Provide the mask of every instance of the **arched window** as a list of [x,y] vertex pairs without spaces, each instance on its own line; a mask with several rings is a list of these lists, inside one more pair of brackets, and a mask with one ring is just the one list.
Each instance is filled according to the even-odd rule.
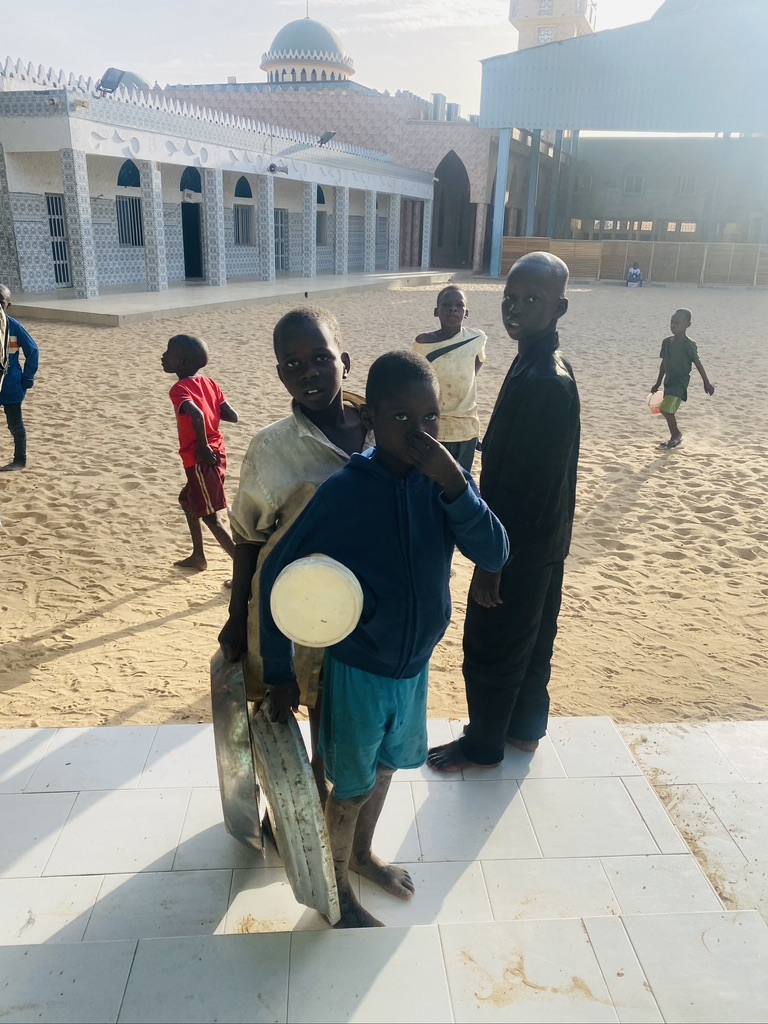
[[321,81],[325,82],[327,79],[326,73],[324,69],[321,74]]
[[333,72],[331,72],[330,79],[330,81],[334,81],[335,79],[335,73]]
[[301,72],[300,79],[303,83],[307,81],[307,76],[306,69],[302,69]]
[[182,174],[180,184],[180,191],[186,191],[202,193],[202,186],[201,176],[198,169],[194,167],[187,167]]
[[311,73],[311,81],[316,82],[317,80],[317,74],[316,70],[313,69]]
[[238,180],[235,187],[235,193],[234,191],[235,198],[243,198],[252,199],[252,190],[250,184],[245,176],[241,176]]
[[291,70],[291,79],[294,83],[297,79],[296,72],[295,68]]
[[325,199],[324,192],[321,186],[317,184],[316,195],[316,201],[318,205],[325,205],[326,200]]
[[287,72],[286,71],[284,68],[282,71],[282,81],[285,81]]
[[118,187],[131,187],[140,188],[140,174],[138,168],[132,160],[128,159],[122,165],[119,171],[117,181]]

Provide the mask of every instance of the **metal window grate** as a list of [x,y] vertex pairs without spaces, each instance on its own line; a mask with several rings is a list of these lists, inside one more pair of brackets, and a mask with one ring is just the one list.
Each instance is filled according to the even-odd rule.
[[132,247],[143,247],[144,243],[141,198],[132,196],[117,196],[116,201],[116,209],[118,232],[118,241],[121,246]]
[[274,211],[275,257],[275,271],[282,272],[287,270],[287,234],[288,224],[287,215],[288,211],[277,207]]
[[253,243],[253,207],[240,204],[233,205],[234,225],[234,245],[251,246]]
[[71,282],[68,255],[68,250],[64,209],[64,195],[47,195],[46,200],[55,282],[57,286],[69,286]]

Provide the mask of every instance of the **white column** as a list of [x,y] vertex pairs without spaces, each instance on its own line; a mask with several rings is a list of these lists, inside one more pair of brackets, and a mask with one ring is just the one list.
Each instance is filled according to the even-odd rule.
[[166,247],[164,225],[161,173],[159,164],[153,161],[140,161],[139,165],[142,200],[142,213],[144,240],[144,252],[148,291],[163,291],[168,289]]
[[492,240],[491,247],[490,276],[498,279],[501,275],[503,238],[509,165],[509,155],[511,132],[510,128],[503,128],[499,133],[496,178],[493,209]]
[[63,148],[60,152],[64,192],[64,205],[68,238],[70,273],[76,298],[96,298],[99,294],[92,221],[89,186],[85,153]]

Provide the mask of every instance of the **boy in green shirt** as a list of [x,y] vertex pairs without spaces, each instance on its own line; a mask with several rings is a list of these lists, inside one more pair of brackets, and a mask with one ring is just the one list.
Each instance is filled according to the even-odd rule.
[[715,388],[710,382],[699,358],[696,343],[685,334],[692,321],[691,311],[687,309],[678,309],[672,314],[670,326],[673,335],[665,338],[662,344],[660,353],[661,363],[657,380],[651,389],[651,393],[656,393],[664,380],[664,397],[660,409],[670,429],[670,440],[659,444],[661,450],[670,450],[680,445],[683,439],[676,420],[676,414],[682,402],[687,401],[687,390],[690,380],[691,366],[695,365],[702,379],[705,392],[709,395],[714,395]]

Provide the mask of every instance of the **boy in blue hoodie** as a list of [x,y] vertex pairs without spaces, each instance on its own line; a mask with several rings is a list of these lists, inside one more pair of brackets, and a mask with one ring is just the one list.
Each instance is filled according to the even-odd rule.
[[[11,291],[4,283],[0,288],[0,307],[7,317],[7,335],[0,354],[0,405],[4,408],[8,429],[14,439],[14,456],[12,461],[1,468],[0,473],[22,470],[26,467],[27,455],[27,436],[22,414],[22,404],[29,389],[33,386],[39,363],[39,351],[36,343],[22,325],[8,314],[11,303]],[[20,359],[20,352],[24,357],[23,365]]]
[[481,498],[474,483],[436,439],[439,427],[439,393],[435,373],[427,361],[411,352],[390,352],[376,360],[369,371],[363,421],[375,434],[376,446],[363,454],[353,454],[347,466],[324,483],[288,535],[264,562],[261,580],[261,653],[275,720],[284,720],[299,701],[290,642],[279,632],[271,615],[269,595],[278,574],[289,562],[313,553],[323,553],[342,562],[358,577],[364,594],[363,612],[356,630],[326,653],[320,747],[333,789],[326,806],[326,821],[332,848],[342,916],[338,927],[377,926],[381,924],[362,907],[352,891],[348,870],[360,873],[400,899],[411,899],[415,887],[406,869],[382,862],[371,852],[371,842],[394,771],[423,765],[427,751],[426,718],[428,661],[450,622],[450,568],[454,545],[481,568],[497,573],[505,563],[509,552],[505,530]]

